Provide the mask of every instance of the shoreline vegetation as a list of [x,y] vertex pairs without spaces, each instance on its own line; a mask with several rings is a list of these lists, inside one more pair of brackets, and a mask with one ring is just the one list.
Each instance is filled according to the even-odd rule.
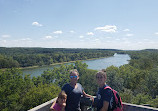
[[[86,61],[87,60],[88,61],[88,60],[95,60],[95,59],[108,58],[108,57],[112,57],[112,56],[107,56],[107,57],[91,58],[91,59],[86,59],[86,60],[76,60],[76,61],[60,62],[60,63],[54,63],[49,65],[42,65],[42,66],[30,66],[30,67],[20,67],[16,69],[26,70],[25,69],[33,69],[34,68],[44,67],[44,66],[55,66],[56,65],[66,64],[66,63],[75,63],[76,61],[82,62],[82,61]],[[114,56],[114,55],[113,55]]]
[[[33,68],[41,66],[53,65],[66,63],[85,60],[97,59],[103,57],[107,57],[112,56],[116,53],[125,53],[125,51],[113,49],[81,49],[55,48],[4,48],[0,47],[0,69],[7,68],[21,68],[19,69],[28,68]],[[70,62],[67,62],[68,61]]]

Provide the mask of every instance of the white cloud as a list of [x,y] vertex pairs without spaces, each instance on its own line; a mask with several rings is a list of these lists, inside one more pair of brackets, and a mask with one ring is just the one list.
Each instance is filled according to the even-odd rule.
[[125,30],[122,30],[126,32],[131,30],[127,29],[124,29]]
[[158,32],[155,32],[155,35],[158,35]]
[[94,35],[94,33],[92,32],[87,32],[87,35]]
[[92,41],[96,42],[100,40],[99,39],[95,39]]
[[94,29],[97,30],[98,30],[106,32],[116,32],[117,28],[115,25],[107,25],[103,27],[98,27]]
[[131,37],[129,36],[133,36],[133,34],[126,34],[126,36]]
[[119,41],[121,39],[116,39],[114,40]]
[[54,37],[51,36],[45,36],[45,39],[50,39]]
[[100,39],[95,39],[95,41],[98,41]]
[[143,42],[136,42],[139,44],[143,44]]
[[27,38],[24,38],[19,40],[23,41],[31,41],[33,39]]
[[32,25],[35,26],[43,26],[43,25],[37,22],[33,22]]
[[79,35],[79,38],[83,38],[85,37],[81,35],[80,37]]
[[3,35],[0,37],[4,38],[8,38],[12,36],[8,35]]
[[72,29],[70,32],[71,33],[75,33]]
[[113,37],[105,37],[105,38],[109,39]]
[[56,31],[52,33],[58,34],[62,34],[63,32],[59,30],[60,31]]
[[6,43],[7,41],[6,40],[2,40],[2,43]]

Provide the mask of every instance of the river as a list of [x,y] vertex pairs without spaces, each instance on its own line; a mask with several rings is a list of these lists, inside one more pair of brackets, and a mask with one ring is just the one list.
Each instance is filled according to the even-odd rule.
[[[89,69],[99,70],[104,69],[112,65],[118,67],[125,64],[128,64],[129,61],[127,60],[131,60],[130,59],[129,55],[125,54],[114,54],[114,56],[110,57],[103,58],[91,60],[86,60],[81,62],[84,63],[86,63],[87,64]],[[36,77],[42,74],[43,72],[44,71],[48,69],[53,69],[54,67],[58,67],[61,65],[51,65],[49,66],[45,66],[34,68],[25,69],[21,70],[23,71],[23,74],[31,74],[31,77],[35,76]],[[74,64],[72,63],[65,63],[68,64]]]

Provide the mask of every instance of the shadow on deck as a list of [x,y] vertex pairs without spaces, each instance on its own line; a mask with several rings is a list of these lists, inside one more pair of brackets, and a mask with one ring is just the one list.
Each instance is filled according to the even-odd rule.
[[[138,105],[126,103],[123,103],[123,111],[158,111],[158,108],[148,107],[149,106]],[[32,109],[28,110],[29,111],[49,111],[49,109],[52,104],[57,98],[55,98],[38,106]],[[81,107],[82,111],[88,111],[87,108],[91,106],[91,102],[89,98],[83,98],[85,97],[81,98]],[[93,107],[94,106],[95,108],[96,104],[96,99],[95,99]],[[91,111],[90,109],[89,111]]]

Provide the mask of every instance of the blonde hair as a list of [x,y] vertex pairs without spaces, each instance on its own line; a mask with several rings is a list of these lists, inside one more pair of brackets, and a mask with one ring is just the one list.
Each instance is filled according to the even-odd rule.
[[99,73],[100,74],[106,78],[107,78],[106,71],[107,70],[103,69],[99,71],[96,73],[96,77]]
[[79,77],[79,73],[77,69],[72,69],[71,71],[70,69],[70,74],[73,74],[71,73],[76,72]]

